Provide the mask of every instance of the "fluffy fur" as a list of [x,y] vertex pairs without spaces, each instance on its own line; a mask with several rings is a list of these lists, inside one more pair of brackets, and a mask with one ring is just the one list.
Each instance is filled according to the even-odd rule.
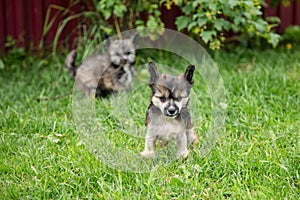
[[144,157],[156,158],[155,149],[155,144],[157,140],[162,144],[174,139],[177,141],[177,150],[176,157],[177,159],[181,157],[187,158],[188,154],[188,146],[197,141],[197,136],[195,133],[188,107],[190,90],[194,81],[192,80],[195,67],[193,65],[189,65],[184,74],[185,75],[173,76],[166,74],[158,74],[155,63],[150,62],[148,67],[150,74],[150,78],[149,85],[152,91],[151,103],[146,114],[146,121],[147,131],[144,151],[140,154]]

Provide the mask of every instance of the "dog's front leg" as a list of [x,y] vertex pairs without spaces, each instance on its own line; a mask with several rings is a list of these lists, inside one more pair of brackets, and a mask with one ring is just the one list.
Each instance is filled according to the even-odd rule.
[[156,158],[155,149],[154,144],[155,146],[155,142],[157,138],[156,134],[154,133],[150,130],[148,130],[146,135],[145,146],[145,147],[143,152],[141,152],[141,155],[146,158]]
[[177,136],[177,148],[176,159],[178,159],[182,156],[185,160],[186,159],[188,155],[187,142],[187,138],[186,134],[181,134]]
[[192,144],[193,145],[197,143],[198,141],[198,136],[197,136],[195,131],[194,128],[190,128],[192,129],[187,130],[186,134],[187,136],[187,144],[188,146]]

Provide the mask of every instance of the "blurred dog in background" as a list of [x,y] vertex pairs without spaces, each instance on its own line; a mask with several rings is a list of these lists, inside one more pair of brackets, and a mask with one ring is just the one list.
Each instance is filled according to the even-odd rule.
[[88,57],[82,62],[80,66],[75,66],[76,56],[76,51],[74,50],[70,52],[67,56],[65,60],[65,65],[69,72],[72,78],[76,80],[77,88],[82,91],[85,95],[89,96],[98,97],[104,97],[114,92],[131,90],[130,89],[133,78],[134,65],[136,60],[135,47],[135,43],[137,34],[134,34],[132,37],[125,39],[112,40],[111,38],[107,38],[107,53],[103,54],[95,54]]

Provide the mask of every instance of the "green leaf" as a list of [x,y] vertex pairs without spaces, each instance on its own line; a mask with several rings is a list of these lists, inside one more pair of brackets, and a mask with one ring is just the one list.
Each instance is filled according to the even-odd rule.
[[196,23],[198,22],[194,21],[192,22],[188,25],[187,30],[190,31],[198,24]]
[[197,21],[198,26],[201,27],[205,24],[207,23],[208,19],[206,18],[199,18]]
[[212,38],[212,36],[216,35],[216,31],[204,31],[200,33],[200,35],[203,41],[207,44]]
[[272,31],[269,35],[268,41],[273,47],[274,49],[278,44],[280,39],[280,35],[275,33],[272,33]]
[[176,24],[179,31],[185,28],[186,28],[190,21],[190,18],[186,16],[179,16],[181,17],[177,17],[175,23]]
[[267,26],[267,22],[262,19],[258,19],[258,21],[257,19],[255,23],[254,21],[254,25],[256,29],[257,30],[261,32],[264,32],[265,31]]
[[121,5],[117,5],[115,6],[113,11],[114,15],[116,15],[118,17],[123,17],[125,12],[127,11],[127,7],[125,5],[119,4]]
[[224,19],[220,18],[222,19],[216,19],[214,22],[214,23],[216,30],[221,31],[223,26],[224,26]]
[[223,22],[223,26],[226,31],[229,31],[230,30],[232,26],[231,23],[225,20]]
[[205,13],[203,12],[199,12],[201,13],[197,13],[192,16],[192,19],[195,20],[198,18],[202,18],[206,17]]
[[137,26],[144,25],[144,21],[139,19],[137,21],[136,19],[135,25]]
[[107,0],[106,3],[107,7],[112,7],[113,6],[115,2],[111,0]]
[[239,24],[243,23],[244,18],[240,16],[235,16],[237,17],[234,17],[233,21],[235,25],[239,25]]
[[158,27],[158,24],[156,20],[153,16],[149,16],[149,18],[146,24],[147,27]]
[[187,3],[186,6],[185,5],[182,9],[182,11],[187,15],[191,14],[194,10],[194,8],[192,4],[193,3]]
[[103,10],[102,13],[104,17],[105,20],[107,20],[111,17],[111,13],[112,14],[110,9],[105,9],[107,10]]
[[208,8],[213,11],[216,11],[217,9],[217,4],[215,3],[210,3],[209,5],[208,3]]

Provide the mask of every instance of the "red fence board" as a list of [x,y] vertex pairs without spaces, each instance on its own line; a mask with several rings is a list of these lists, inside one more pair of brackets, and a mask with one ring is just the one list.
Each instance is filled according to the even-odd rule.
[[5,21],[4,16],[5,18],[4,11],[4,0],[0,0],[0,14],[1,12],[0,17],[0,52],[1,54],[4,53],[4,48],[6,35],[7,35],[4,26],[5,28]]
[[6,30],[6,34],[9,35],[16,36],[14,26],[16,15],[14,15],[14,10],[13,12],[14,4],[13,6],[14,2],[15,1],[5,1],[4,7],[5,7],[4,11],[3,15],[4,14]]
[[169,10],[164,7],[162,8],[161,13],[161,19],[163,23],[164,23],[166,28],[171,29],[176,29],[176,26],[174,22],[175,22],[176,18],[177,17],[181,15],[182,13],[182,12],[179,7],[175,6],[172,6],[170,10]]
[[296,2],[295,9],[294,13],[295,15],[295,19],[294,24],[295,24],[300,26],[300,2],[298,2],[297,4]]
[[[22,0],[0,0],[0,53],[5,52],[5,42],[8,35],[12,36],[17,42],[18,46],[23,46],[27,49],[33,48],[34,49],[51,47],[58,30],[62,25],[62,20],[79,13],[83,11],[94,9],[92,6],[92,0]],[[300,2],[297,3],[297,0],[290,0],[290,6],[286,7],[281,4],[274,8],[268,7],[264,9],[264,17],[273,16],[278,16],[281,20],[281,24],[277,30],[282,34],[287,26],[294,25],[300,25]],[[60,36],[58,45],[67,43],[73,47],[76,42],[76,38],[78,34],[76,29],[79,20],[74,19],[68,22]],[[176,29],[174,22],[176,17],[180,15],[181,13],[180,9],[173,6],[171,10],[162,9],[162,21],[165,22],[166,28]],[[52,19],[54,22],[51,26],[48,31],[44,32]],[[48,20],[48,24],[45,23],[47,12],[49,12]],[[271,0],[266,0],[266,4],[270,5]]]
[[33,43],[34,44],[38,45],[42,38],[42,33],[44,21],[44,13],[42,1],[38,0],[32,0],[32,5],[31,9],[32,9],[31,23],[32,23],[30,27],[31,27],[31,31],[33,34],[33,36],[31,40]]
[[272,8],[270,5],[272,0],[266,0],[267,7],[265,8],[264,9],[264,17],[275,16],[279,15],[278,14],[278,7]]
[[[55,19],[54,23],[52,24],[51,28],[47,33],[45,39],[46,45],[48,46],[52,44],[53,40],[55,37],[59,28],[61,25],[61,21],[68,16],[64,15],[64,12],[68,4],[67,4],[68,2],[67,1],[53,0],[47,0],[46,3],[47,12],[51,13],[50,14],[49,22],[50,24],[50,20]],[[62,33],[60,37],[61,38],[63,37],[64,33]],[[50,25],[49,23],[48,25]]]
[[14,3],[14,12],[16,16],[15,21],[15,34],[17,37],[22,39],[18,41],[18,46],[24,46],[25,30],[25,26],[24,19],[26,15],[25,16],[24,9],[24,1],[12,0]]
[[279,32],[283,33],[285,28],[293,24],[294,9],[293,8],[295,2],[293,1],[292,1],[290,6],[286,7],[281,4],[279,7],[279,17],[281,18],[281,22],[279,28]]

